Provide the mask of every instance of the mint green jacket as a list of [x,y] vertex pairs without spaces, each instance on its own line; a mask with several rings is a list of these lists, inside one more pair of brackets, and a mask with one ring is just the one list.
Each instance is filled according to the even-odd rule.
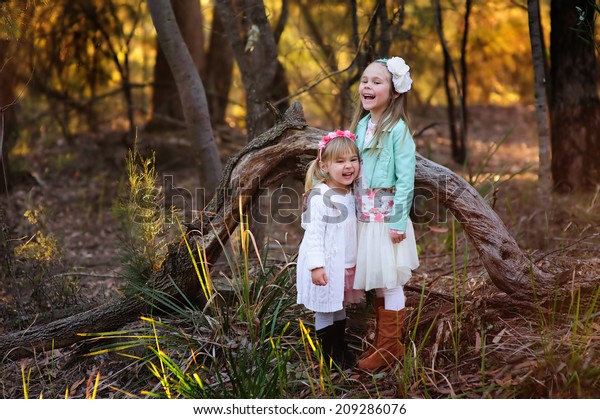
[[363,147],[370,115],[366,115],[358,124],[356,130],[357,144],[360,151],[363,167],[363,174],[367,188],[394,188],[394,208],[393,215],[387,220],[389,228],[401,231],[406,231],[411,206],[413,201],[416,157],[416,146],[407,126],[404,121],[400,121],[389,130],[382,133],[382,138],[374,151],[371,147]]

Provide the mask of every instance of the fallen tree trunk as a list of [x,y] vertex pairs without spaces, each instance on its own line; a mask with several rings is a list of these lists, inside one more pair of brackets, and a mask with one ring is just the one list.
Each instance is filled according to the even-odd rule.
[[447,208],[460,223],[476,249],[483,264],[492,282],[501,290],[517,299],[533,301],[551,293],[554,288],[554,280],[553,276],[540,270],[522,251],[499,216],[485,201],[473,186],[450,170],[420,156],[417,156],[417,169],[415,175],[415,187],[419,189],[423,188]]
[[[188,238],[192,245],[198,244],[205,249],[207,264],[213,265],[222,251],[222,244],[239,223],[240,204],[244,210],[261,192],[261,188],[277,183],[291,174],[303,178],[307,164],[315,157],[318,143],[324,132],[306,126],[301,106],[295,102],[274,127],[251,142],[227,163],[216,193],[198,221],[188,226]],[[451,171],[418,155],[416,173],[416,187],[425,188],[444,204],[462,224],[477,251],[492,281],[499,289],[518,298],[530,300],[550,293],[553,278],[533,265],[510,235],[499,217],[470,185]],[[36,352],[64,347],[85,339],[82,334],[116,330],[154,307],[160,306],[159,300],[153,301],[147,296],[130,294],[91,310],[44,325],[33,326],[24,331],[13,333],[0,337],[0,359],[24,357]],[[194,300],[200,293],[200,284],[186,246],[172,242],[165,261],[159,270],[153,273],[149,283],[156,293],[174,298]]]

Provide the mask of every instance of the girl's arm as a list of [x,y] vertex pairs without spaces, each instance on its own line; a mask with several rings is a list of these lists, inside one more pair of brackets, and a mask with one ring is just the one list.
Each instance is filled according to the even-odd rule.
[[325,207],[322,191],[318,188],[314,188],[311,192],[308,199],[307,210],[302,216],[302,225],[305,229],[303,241],[306,241],[306,254],[307,268],[312,271],[317,268],[325,268],[325,256],[324,246],[326,225],[325,220],[326,216]]
[[389,228],[404,233],[406,229],[414,194],[414,185],[416,158],[416,147],[413,139],[406,125],[402,124],[399,128],[398,134],[393,135],[395,176],[396,177],[394,203],[394,213],[392,218],[389,223]]

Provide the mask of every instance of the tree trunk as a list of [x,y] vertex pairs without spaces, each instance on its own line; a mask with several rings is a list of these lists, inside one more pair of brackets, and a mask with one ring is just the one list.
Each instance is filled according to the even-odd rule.
[[[180,32],[169,0],[149,0],[148,5],[161,47],[170,66],[176,82],[183,110],[189,138],[193,148],[200,175],[200,185],[205,189],[207,198],[212,196],[221,175],[222,167],[219,154],[215,142],[211,125],[205,91],[199,74]],[[204,203],[199,203],[201,209]]]
[[[551,110],[552,170],[555,189],[561,192],[571,192],[593,190],[600,184],[600,102],[597,94],[595,49],[593,43],[581,37],[578,28],[587,28],[593,40],[593,20],[594,16],[593,3],[587,0],[563,1],[552,0],[551,5],[551,81],[552,85]],[[580,23],[576,7],[585,12],[583,19]]]
[[[241,76],[246,96],[246,127],[248,140],[256,137],[273,125],[273,115],[268,111],[267,102],[274,103],[288,96],[288,84],[283,66],[278,61],[278,53],[276,39],[266,14],[264,2],[257,0],[225,0],[214,2],[224,26],[235,56]],[[259,221],[259,199],[251,209],[252,215],[249,227],[254,231],[259,247],[265,243],[265,225]],[[278,32],[283,30],[284,17],[282,17]],[[285,103],[280,103],[277,108],[284,109]]]
[[[443,50],[444,64],[444,81],[447,103],[448,123],[449,127],[452,151],[452,158],[456,163],[463,164],[466,160],[467,156],[466,135],[467,137],[466,103],[462,92],[465,88],[466,84],[466,50],[468,30],[468,24],[471,8],[471,2],[468,0],[466,4],[465,23],[463,30],[463,38],[461,49],[461,66],[462,86],[458,78],[453,62],[451,54],[445,38],[443,26],[442,10],[439,0],[433,0],[434,5],[436,30]],[[455,90],[458,110],[458,118],[456,115],[453,90]],[[450,79],[452,79],[455,89],[451,87]]]
[[546,200],[551,194],[551,167],[550,144],[550,134],[548,120],[548,105],[546,91],[545,62],[542,37],[540,12],[539,5],[539,0],[528,0],[529,30],[533,64],[534,68],[535,104],[536,116],[538,128],[539,152],[538,187],[539,202],[546,202]]
[[470,22],[470,18],[472,10],[472,0],[466,0],[465,5],[465,12],[463,20],[463,28],[460,55],[460,84],[461,92],[460,97],[461,125],[462,130],[460,140],[460,146],[462,150],[462,155],[466,158],[467,151],[466,146],[468,131],[468,109],[467,105],[468,101],[468,71],[467,58],[469,34]]
[[10,185],[10,176],[9,153],[17,141],[18,130],[17,125],[17,96],[15,90],[15,82],[17,71],[17,64],[12,56],[10,56],[10,40],[0,39],[0,193],[6,193]]
[[278,70],[277,47],[273,31],[267,18],[264,3],[257,0],[240,0],[232,2],[231,0],[220,0],[214,2],[220,16],[226,29],[227,36],[231,44],[240,72],[246,95],[246,126],[249,140],[254,138],[267,129],[272,123],[272,117],[266,105],[267,100],[275,101],[280,97],[272,97],[273,93],[282,89],[274,89]]
[[552,292],[554,284],[550,275],[540,271],[520,249],[517,243],[507,230],[501,219],[470,184],[450,170],[418,155],[414,187],[426,190],[448,209],[461,224],[465,232],[473,244],[492,282],[501,290],[519,299],[533,300],[536,296],[541,298]]
[[234,62],[233,53],[231,46],[225,34],[225,28],[216,7],[213,8],[213,20],[212,24],[209,48],[207,58],[207,64],[204,74],[206,74],[207,96],[212,125],[215,127],[225,124],[226,108],[227,110],[229,91],[231,86]]
[[[156,51],[156,59],[154,71],[154,86],[152,100],[152,115],[146,129],[156,130],[174,128],[181,128],[184,124],[184,116],[180,98],[177,90],[177,86],[167,60],[158,41],[157,40]],[[203,25],[203,16],[199,2],[192,0],[171,0],[172,5],[177,24],[198,71],[202,73],[206,66],[205,61]]]
[[[279,182],[291,174],[303,179],[308,162],[316,157],[317,145],[324,132],[307,126],[299,103],[294,103],[279,122],[270,130],[254,140],[228,161],[215,195],[206,209],[201,220],[188,226],[188,238],[193,249],[196,243],[206,251],[206,262],[209,267],[216,262],[229,235],[238,225],[240,208],[245,209],[260,192],[260,188]],[[541,301],[553,291],[553,277],[539,270],[519,248],[498,216],[468,183],[451,171],[418,155],[415,181],[418,188],[425,188],[447,207],[462,224],[466,233],[472,241],[493,283],[499,288],[515,298]],[[0,358],[7,356],[14,358],[26,356],[33,351],[63,347],[84,339],[83,333],[115,330],[144,313],[156,304],[138,295],[130,295],[75,316],[0,337]],[[178,298],[183,294],[191,301],[199,295],[199,282],[186,247],[177,242],[170,245],[166,260],[158,271],[154,272],[149,283],[159,293]]]

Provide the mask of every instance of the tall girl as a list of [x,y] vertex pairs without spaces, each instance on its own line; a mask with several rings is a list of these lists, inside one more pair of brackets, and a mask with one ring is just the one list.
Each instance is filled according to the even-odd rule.
[[358,245],[354,288],[365,290],[376,289],[376,322],[375,339],[370,350],[363,354],[358,364],[359,368],[369,371],[390,367],[404,355],[402,335],[405,312],[405,298],[403,287],[419,264],[414,231],[409,215],[414,193],[416,147],[406,122],[407,93],[412,85],[409,68],[401,57],[375,60],[363,71],[358,90],[359,97],[352,123],[352,130],[356,133],[357,143],[362,161],[361,178],[357,181]]
[[356,357],[347,349],[346,338],[346,316],[344,304],[360,302],[365,292],[353,289],[353,285],[356,260],[356,230],[357,226],[353,185],[359,173],[359,157],[354,134],[349,131],[336,130],[323,137],[319,144],[318,156],[310,165],[306,173],[305,191],[309,193],[307,207],[302,216],[302,227],[306,230],[300,246],[297,267],[297,302],[315,312],[315,327],[324,355],[344,369],[351,367],[356,363]]

